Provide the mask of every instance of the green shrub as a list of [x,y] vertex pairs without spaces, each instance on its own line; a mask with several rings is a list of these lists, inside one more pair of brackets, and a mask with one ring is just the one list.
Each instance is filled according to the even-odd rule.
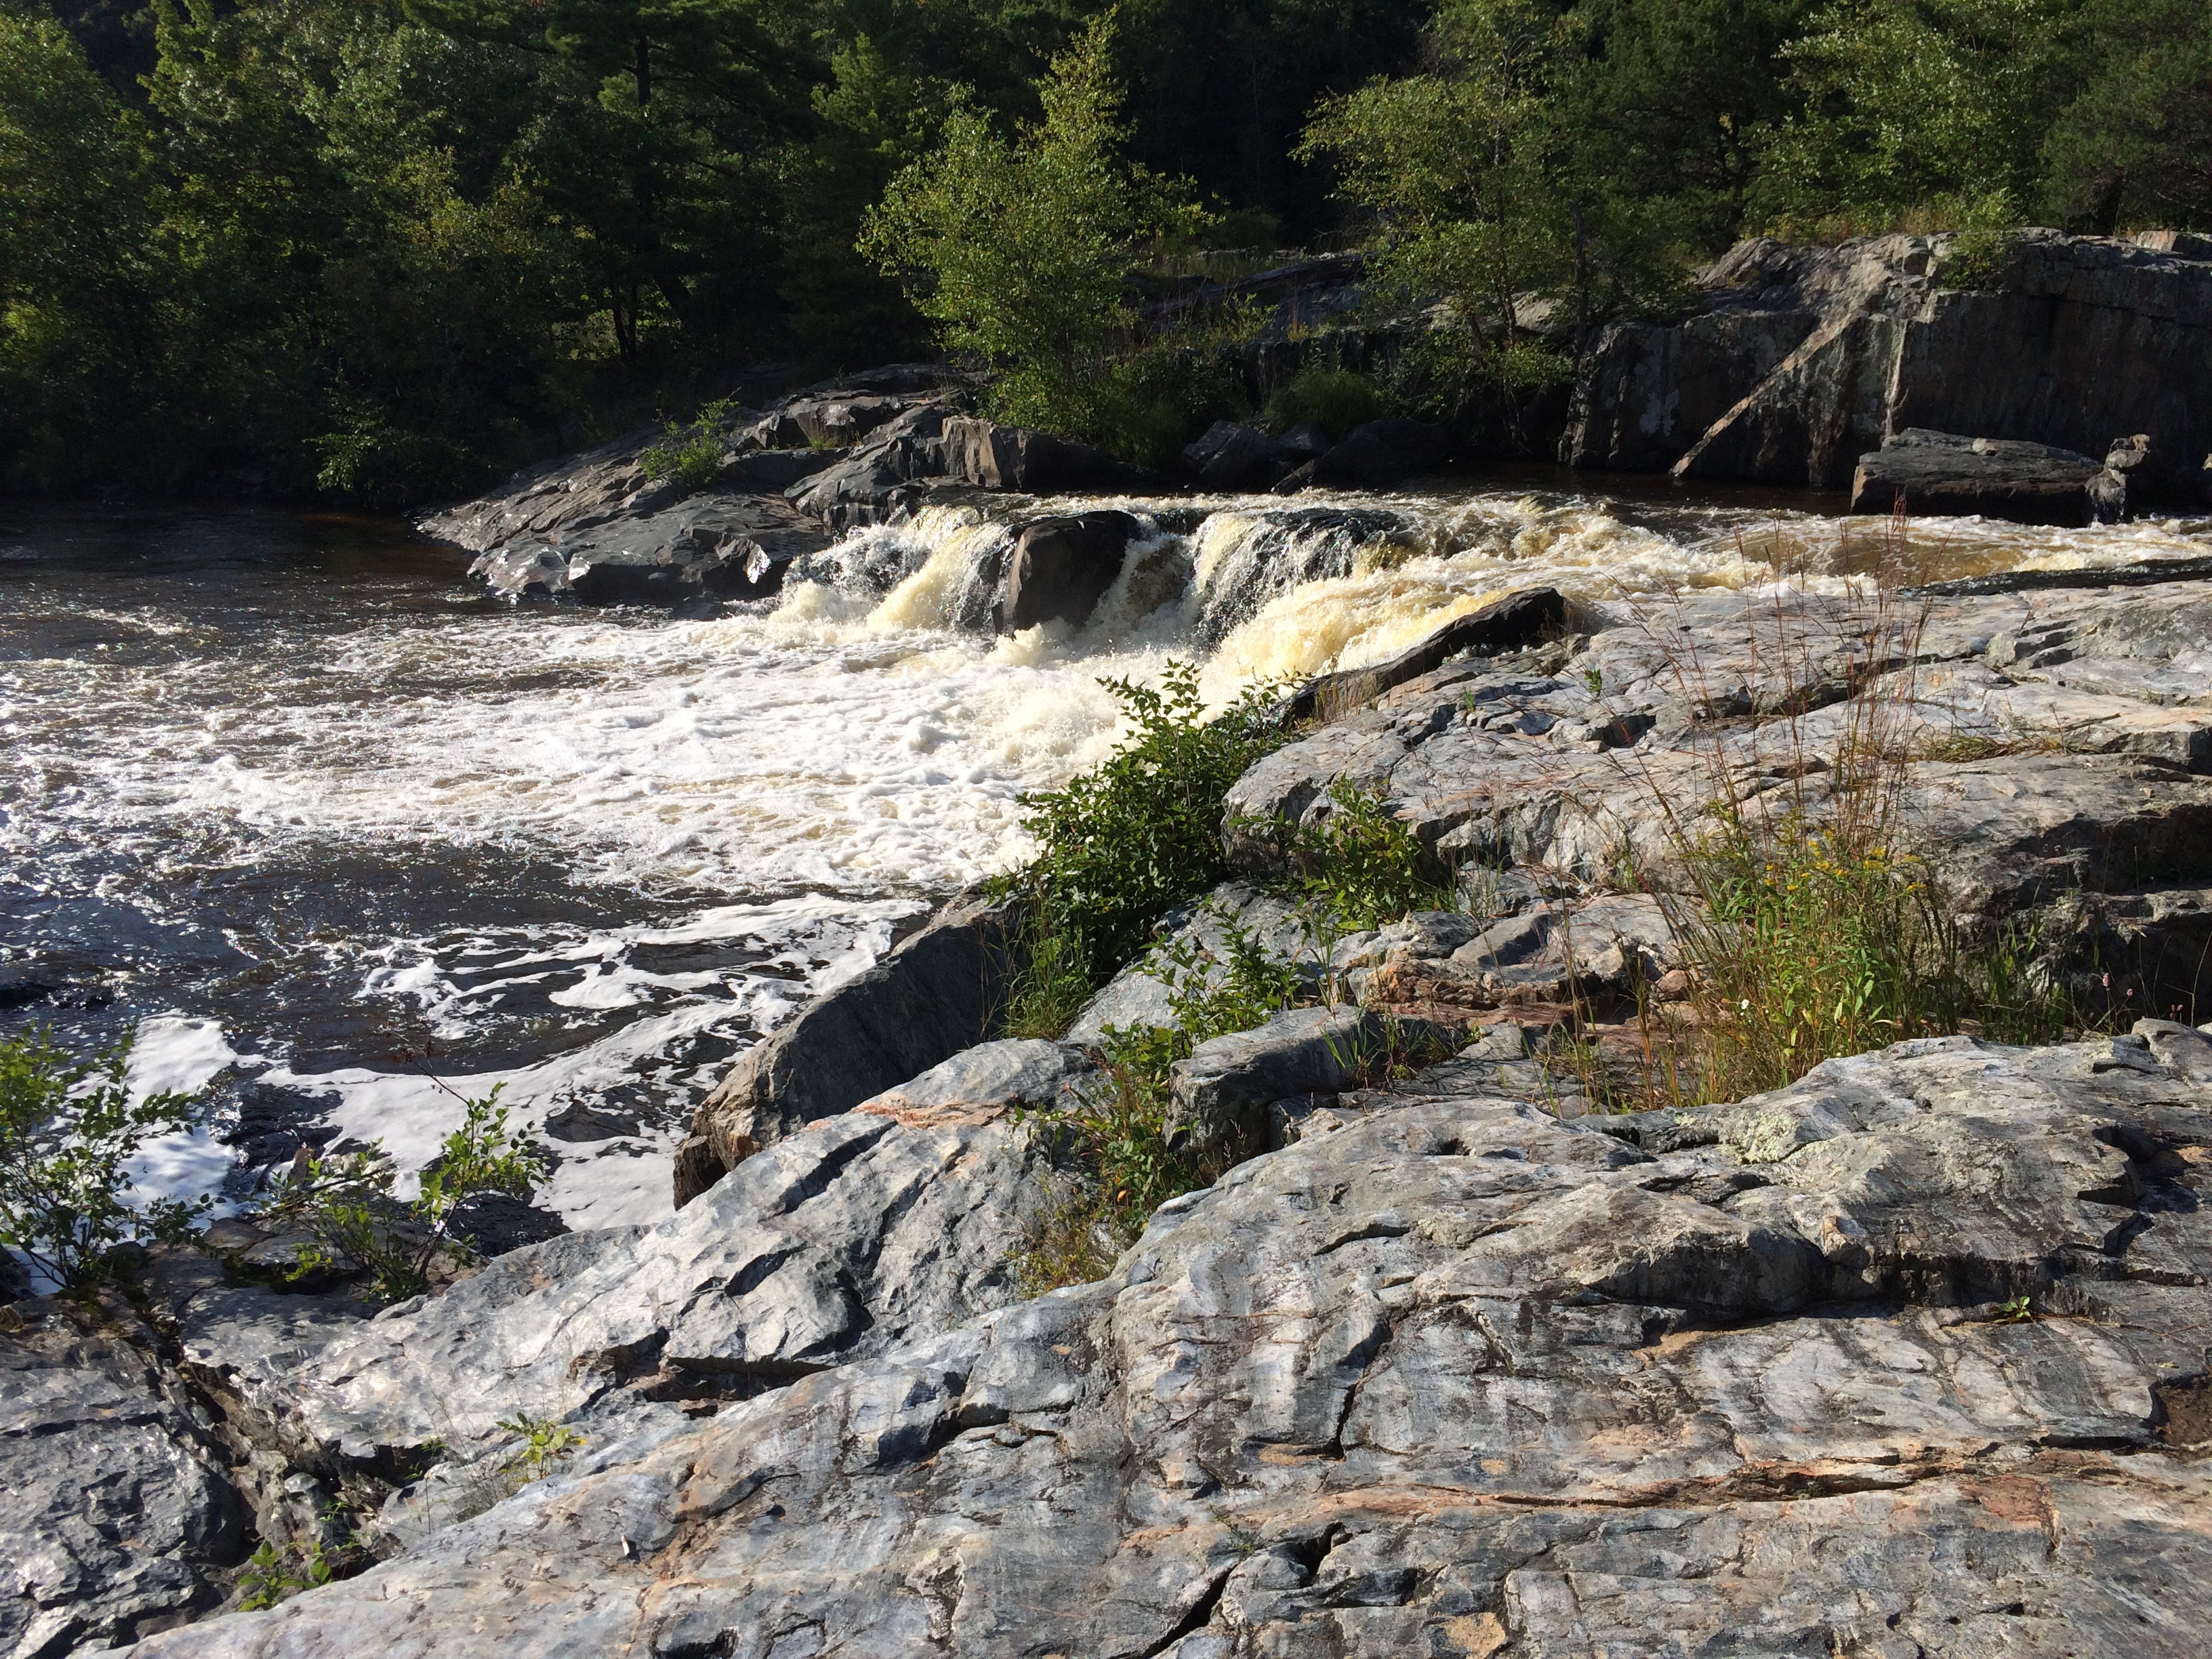
[[736,404],[733,399],[724,398],[703,405],[690,423],[672,423],[666,428],[663,442],[647,447],[640,454],[640,465],[648,477],[658,480],[673,476],[686,489],[699,490],[712,485],[720,476],[726,441],[726,426]]
[[1025,797],[1027,823],[1040,848],[1033,864],[1004,881],[1004,890],[1026,891],[1038,937],[1055,939],[1048,958],[1052,971],[1072,981],[1078,971],[1094,987],[1142,949],[1162,914],[1222,880],[1227,868],[1221,840],[1221,810],[1228,790],[1252,763],[1288,739],[1272,713],[1273,687],[1254,687],[1221,714],[1206,717],[1194,665],[1170,661],[1158,690],[1124,681],[1105,680],[1135,729],[1101,765],[1054,792]]
[[43,1273],[67,1290],[84,1289],[105,1278],[115,1248],[133,1241],[183,1242],[212,1200],[156,1199],[139,1206],[128,1201],[134,1183],[126,1166],[153,1138],[191,1128],[201,1120],[198,1103],[184,1095],[167,1091],[132,1102],[125,1081],[130,1045],[122,1043],[88,1061],[75,1061],[43,1033],[34,1032],[0,1045],[0,1243],[19,1251]]
[[547,1171],[544,1154],[508,1133],[496,1086],[487,1099],[465,1101],[463,1124],[446,1138],[437,1159],[420,1174],[417,1197],[403,1205],[392,1195],[398,1172],[379,1142],[349,1156],[311,1159],[303,1172],[284,1180],[260,1214],[264,1226],[307,1231],[315,1242],[300,1251],[290,1275],[295,1279],[333,1269],[367,1272],[374,1295],[390,1302],[420,1294],[428,1287],[431,1267],[441,1257],[465,1263],[476,1259],[472,1244],[454,1230],[455,1212],[471,1196],[496,1192],[525,1198]]
[[1295,377],[1268,397],[1262,419],[1267,429],[1278,434],[1310,422],[1319,425],[1332,440],[1340,440],[1358,425],[1396,412],[1393,399],[1376,380],[1347,368],[1316,366],[1303,368]]
[[1290,839],[1287,860],[1292,872],[1291,888],[1311,914],[1339,932],[1376,928],[1412,910],[1457,908],[1459,896],[1453,881],[1431,878],[1432,860],[1408,827],[1389,811],[1384,793],[1338,778],[1328,793],[1334,810],[1317,822],[1301,826]]
[[1271,955],[1255,935],[1224,914],[1224,949],[1217,955],[1187,937],[1157,947],[1146,970],[1167,987],[1172,1024],[1109,1028],[1103,1047],[1107,1065],[1101,1079],[1083,1090],[1074,1105],[1026,1115],[1065,1173],[1066,1188],[1032,1234],[1021,1264],[1023,1283],[1031,1292],[1103,1277],[1159,1206],[1175,1196],[1207,1185],[1222,1172],[1171,1151],[1166,1142],[1171,1067],[1203,1042],[1263,1024],[1276,1013],[1316,999],[1311,981],[1291,963]]
[[1249,413],[1238,380],[1223,351],[1174,337],[1120,359],[1102,362],[1094,378],[1097,388],[1094,405],[1078,434],[1121,458],[1140,465],[1164,468],[1175,463],[1182,447],[1217,420],[1242,418]]

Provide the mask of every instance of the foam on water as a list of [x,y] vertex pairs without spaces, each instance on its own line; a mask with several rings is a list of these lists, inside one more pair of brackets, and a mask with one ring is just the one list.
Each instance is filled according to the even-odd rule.
[[[342,586],[209,595],[209,587],[0,592],[0,719],[14,762],[0,786],[0,852],[26,914],[52,930],[109,931],[122,961],[183,964],[147,978],[131,1082],[148,1090],[226,1079],[307,1103],[343,1139],[378,1139],[413,1170],[459,1119],[459,1096],[490,1090],[562,1155],[548,1199],[574,1225],[655,1218],[666,1211],[668,1156],[690,1106],[742,1048],[817,991],[866,968],[928,899],[1026,855],[1020,799],[1103,758],[1119,732],[1106,678],[1155,683],[1172,657],[1200,657],[1208,701],[1224,704],[1250,682],[1378,662],[1506,590],[1549,582],[1583,599],[1771,581],[1784,568],[1838,588],[1888,554],[1887,525],[1791,511],[1542,493],[1402,494],[933,506],[905,525],[860,531],[793,581],[780,604],[714,617],[496,608],[445,575],[383,598]],[[1145,529],[1088,625],[990,633],[990,595],[1021,517],[1097,506],[1137,512]],[[1905,532],[1916,570],[1932,576],[2203,554],[2205,526],[2152,523],[2076,531],[1917,520]],[[301,921],[277,949],[245,912],[208,919],[210,881],[234,879],[249,911],[266,867],[298,868],[303,891],[331,886],[322,872],[372,854],[382,872],[374,915]],[[551,867],[590,919],[512,921],[457,876],[411,890],[412,870],[459,868]],[[142,1174],[149,1189],[186,1189],[230,1153],[205,1133],[149,1147]],[[283,984],[326,987],[328,1036],[310,1041],[246,993],[285,962]],[[437,1082],[389,1056],[422,1042],[441,1047]]]

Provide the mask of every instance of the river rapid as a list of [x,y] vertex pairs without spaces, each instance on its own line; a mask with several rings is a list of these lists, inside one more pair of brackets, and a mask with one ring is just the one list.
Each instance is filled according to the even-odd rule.
[[[143,1186],[242,1199],[297,1146],[379,1139],[410,1170],[489,1088],[558,1160],[538,1204],[573,1227],[654,1221],[669,1212],[669,1159],[693,1106],[740,1051],[817,993],[866,968],[947,891],[1024,856],[1020,798],[1103,757],[1117,736],[1109,677],[1155,680],[1171,658],[1197,659],[1214,702],[1252,681],[1378,661],[1504,590],[1547,581],[1589,600],[1796,577],[1838,587],[1885,555],[1885,526],[1835,519],[1836,499],[1687,495],[1651,483],[1534,474],[1462,480],[1449,489],[1351,496],[1124,501],[1148,528],[1089,629],[992,636],[977,606],[1013,524],[1042,507],[1009,497],[930,508],[908,526],[862,532],[778,599],[700,612],[507,607],[465,580],[466,558],[392,523],[263,512],[0,508],[0,1035],[43,1024],[79,1047],[134,1036],[133,1084],[210,1091],[209,1127],[161,1143],[141,1163]],[[2212,524],[2161,522],[2075,532],[1917,520],[1901,551],[1911,578],[2212,553]]]

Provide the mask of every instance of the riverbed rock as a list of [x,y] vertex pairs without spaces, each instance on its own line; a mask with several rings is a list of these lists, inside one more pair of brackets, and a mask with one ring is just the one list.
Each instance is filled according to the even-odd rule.
[[2087,456],[2045,445],[1929,432],[1915,428],[1893,434],[1875,452],[1861,456],[1852,482],[1851,514],[1974,515],[2030,524],[2080,526],[2119,519],[2125,513],[2126,487],[2123,476]]
[[1218,421],[1182,452],[1184,465],[1205,489],[1231,492],[1263,490],[1276,483],[1293,463],[1288,451],[1278,441],[1255,428],[1242,422]]
[[562,1651],[1176,1655],[1493,1655],[2067,1652],[2087,1659],[2183,1659],[2212,1613],[2212,1480],[2202,1312],[2212,1239],[2201,1194],[2212,1145],[2212,1094],[2155,1055],[2116,1066],[2110,1041],[2023,1051],[1954,1037],[1827,1065],[1778,1095],[1656,1119],[1559,1121],[1518,1099],[1423,1089],[1242,1166],[1212,1188],[1167,1205],[1112,1276],[793,1383],[607,1465],[546,1480],[344,1583],[149,1639],[147,1659],[418,1651],[428,1631],[456,1659]]
[[1137,487],[1148,481],[1143,473],[1095,447],[1066,438],[973,416],[957,416],[946,422],[944,434],[947,472],[963,483],[982,489],[1035,494],[1084,489]]
[[1387,662],[1367,668],[1334,672],[1310,680],[1288,700],[1287,719],[1328,720],[1462,655],[1493,656],[1537,643],[1547,634],[1564,629],[1566,616],[1565,600],[1555,589],[1536,588],[1516,592],[1452,621]]
[[679,1209],[759,1150],[811,1121],[848,1110],[995,1035],[1003,1014],[1007,980],[1018,959],[1018,904],[976,892],[956,900],[872,967],[822,997],[744,1055],[700,1105],[676,1163],[675,1196]]
[[[1265,879],[1282,859],[1280,824],[1318,823],[1337,779],[1377,789],[1444,870],[1469,866],[1563,872],[1584,885],[1576,902],[1603,892],[1626,849],[1662,890],[1708,803],[1734,794],[1758,811],[1824,811],[1836,750],[1873,717],[1899,750],[1903,816],[1912,845],[1942,850],[1938,873],[1956,911],[1977,928],[2016,923],[2038,931],[2087,1001],[2154,1009],[2212,1004],[2201,955],[2212,945],[2196,896],[2212,887],[2212,602],[2199,582],[2142,584],[1926,592],[1926,612],[1838,607],[1809,596],[1692,594],[1668,605],[1590,614],[1588,640],[1553,662],[1464,659],[1419,676],[1259,762],[1229,793],[1224,839],[1244,874]],[[1853,685],[1887,689],[1854,700]]]
[[2212,403],[2200,391],[2212,374],[2212,262],[2198,242],[2151,237],[2131,242],[2027,228],[2012,238],[1994,275],[1968,270],[1954,235],[1856,238],[1833,248],[1795,247],[1763,237],[1741,243],[1699,275],[1692,306],[1679,320],[1609,325],[1583,360],[1559,457],[1570,465],[1674,470],[1678,476],[1844,487],[1860,456],[1880,450],[1885,437],[1912,428],[2050,446],[2095,458],[2106,454],[2116,434],[2141,434],[2176,462],[2154,486],[2133,491],[2130,511],[2200,500],[2203,463],[2212,445]]
[[23,1656],[61,1654],[118,1644],[213,1609],[228,1591],[228,1572],[246,1554],[246,1510],[228,1478],[228,1457],[211,1426],[116,1322],[60,1301],[27,1301],[0,1311],[0,1651]]
[[1080,629],[1120,573],[1127,545],[1141,533],[1138,521],[1128,513],[1110,510],[1031,520],[1018,532],[1005,566],[1005,593],[999,622],[1000,631],[1012,633],[1054,620]]
[[1444,428],[1430,423],[1395,416],[1364,422],[1312,463],[1311,482],[1322,486],[1381,486],[1436,468],[1449,457],[1451,440]]

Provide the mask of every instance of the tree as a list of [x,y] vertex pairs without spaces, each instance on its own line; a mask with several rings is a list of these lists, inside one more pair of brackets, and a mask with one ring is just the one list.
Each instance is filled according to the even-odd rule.
[[1441,412],[1456,414],[1475,389],[1485,385],[1506,393],[1509,425],[1515,417],[1511,393],[1559,380],[1564,366],[1526,335],[1521,317],[1526,297],[1564,291],[1577,276],[1575,219],[1559,174],[1559,120],[1547,95],[1560,69],[1565,38],[1557,16],[1527,0],[1460,0],[1439,15],[1434,35],[1436,68],[1399,80],[1376,80],[1352,94],[1322,102],[1301,143],[1301,155],[1334,158],[1342,194],[1375,211],[1381,232],[1380,274],[1408,301],[1442,298],[1455,313],[1456,331],[1431,331],[1419,345],[1426,379],[1443,389]]
[[2106,234],[2121,228],[2212,228],[2212,12],[2198,0],[2098,0],[2083,21],[2094,53],[2080,94],[2064,108],[2043,143],[2046,203],[2060,219]]
[[2072,0],[1837,0],[1815,16],[1806,33],[1783,51],[1805,110],[1771,131],[1751,202],[1753,216],[1785,231],[1814,229],[1841,218],[1856,228],[1881,228],[1917,215],[1931,222],[2005,216],[2033,199],[2039,179],[2038,149],[2049,112],[2063,104],[2075,44]]
[[1180,181],[1162,179],[1119,155],[1127,131],[1117,117],[1122,93],[1111,71],[1112,13],[1097,18],[1068,50],[1055,58],[1037,90],[1044,115],[1003,138],[983,112],[963,99],[946,118],[938,149],[899,173],[862,226],[860,248],[905,283],[910,298],[950,349],[975,352],[1000,371],[991,399],[1004,419],[1081,432],[1097,418],[1095,370],[1110,338],[1134,320],[1124,296],[1125,280],[1145,251],[1168,237],[1195,232],[1205,218]]

